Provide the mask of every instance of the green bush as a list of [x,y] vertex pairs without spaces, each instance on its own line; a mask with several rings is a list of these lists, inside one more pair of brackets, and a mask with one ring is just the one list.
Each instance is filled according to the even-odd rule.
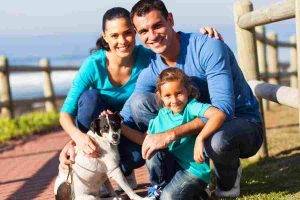
[[28,113],[14,119],[2,118],[0,118],[0,143],[2,143],[11,139],[25,136],[34,134],[35,133],[48,130],[51,128],[59,125],[59,114],[55,112],[35,112],[31,113]]

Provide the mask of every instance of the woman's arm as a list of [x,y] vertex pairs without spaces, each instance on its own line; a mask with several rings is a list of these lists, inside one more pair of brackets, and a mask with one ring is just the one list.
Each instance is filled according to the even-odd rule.
[[75,125],[73,118],[70,114],[65,112],[61,112],[60,114],[60,118],[59,120],[62,127],[67,133],[79,148],[81,148],[84,152],[90,156],[99,156],[99,150],[98,146],[94,144],[94,143],[87,134],[81,132]]
[[196,139],[195,143],[194,152],[194,160],[197,162],[203,162],[204,160],[203,152],[204,146],[204,141],[210,136],[216,132],[222,125],[226,117],[225,113],[214,107],[209,107],[211,108],[208,108],[204,114],[204,115],[208,120],[204,127],[203,128],[200,132]]

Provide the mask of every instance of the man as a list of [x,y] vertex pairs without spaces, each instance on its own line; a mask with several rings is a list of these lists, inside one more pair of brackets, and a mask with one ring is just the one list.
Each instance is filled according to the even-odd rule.
[[[200,100],[211,104],[226,113],[226,121],[220,129],[211,137],[204,141],[206,154],[213,160],[217,181],[216,195],[220,197],[239,197],[241,169],[239,158],[246,158],[256,154],[262,143],[262,126],[258,103],[252,93],[236,61],[232,52],[226,44],[219,40],[215,40],[201,34],[177,32],[173,29],[174,22],[172,14],[168,12],[161,0],[141,0],[134,5],[131,12],[131,18],[135,28],[140,37],[141,41],[155,53],[151,59],[149,67],[143,70],[138,79],[134,93],[131,98],[125,105],[121,113],[125,124],[135,123],[141,130],[146,131],[149,121],[157,115],[158,107],[155,98],[155,88],[156,78],[162,70],[168,67],[177,67],[181,69],[191,78],[201,94]],[[198,133],[205,123],[205,119],[196,119],[191,122],[161,134],[147,135],[143,143],[142,150],[143,157],[147,159],[147,165],[150,171],[151,184],[156,184],[155,188],[163,187],[171,182],[176,173],[166,175],[165,165],[168,160],[162,152],[171,142],[185,135]],[[171,198],[183,198],[174,190],[168,192]],[[130,133],[124,128],[124,135],[134,138],[134,133]],[[185,183],[184,177],[178,182]]]

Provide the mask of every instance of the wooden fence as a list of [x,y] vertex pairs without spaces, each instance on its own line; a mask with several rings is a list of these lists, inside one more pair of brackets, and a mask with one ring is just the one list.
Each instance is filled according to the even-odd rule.
[[[299,110],[299,123],[300,121],[300,99],[299,90],[300,80],[299,76],[300,60],[300,52],[295,48],[300,46],[300,0],[287,0],[277,3],[272,4],[266,8],[253,10],[253,4],[248,0],[237,0],[234,4],[234,11],[235,27],[237,42],[237,51],[239,64],[251,87],[255,95],[260,99],[261,111],[263,115],[264,109],[267,105],[266,102],[262,103],[262,98],[267,100],[296,108]],[[278,42],[276,33],[272,33],[265,34],[265,30],[261,25],[267,24],[288,19],[295,18],[296,20],[296,36],[292,36],[289,42]],[[284,74],[279,71],[280,64],[278,60],[278,47],[286,47],[291,48],[291,54],[290,68],[288,72]],[[280,75],[290,76],[290,87],[279,85],[280,81]],[[264,143],[260,151],[260,156],[264,157],[268,156],[266,136],[264,131]],[[262,80],[270,82],[268,83],[262,81]]]
[[[75,71],[79,69],[77,67],[63,66],[58,67],[50,66],[50,63],[48,59],[41,59],[38,64],[39,67],[35,66],[9,66],[8,58],[4,56],[0,56],[0,92],[1,90],[0,96],[0,100],[1,116],[10,118],[14,117],[14,107],[21,105],[30,105],[36,102],[45,102],[45,107],[46,111],[52,111],[57,110],[56,100],[64,99],[66,95],[59,96],[54,94],[53,82],[51,76],[51,72],[56,71]],[[9,78],[10,74],[17,72],[42,72],[44,76],[44,83],[43,87],[44,91],[44,97],[35,98],[31,99],[20,99],[14,100],[12,99],[10,82]]]

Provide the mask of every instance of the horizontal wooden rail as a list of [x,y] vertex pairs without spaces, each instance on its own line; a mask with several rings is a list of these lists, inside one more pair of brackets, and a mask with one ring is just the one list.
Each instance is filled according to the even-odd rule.
[[276,102],[280,104],[295,108],[300,108],[300,93],[298,89],[289,87],[271,84],[263,82],[264,81],[250,80],[252,81],[247,81],[256,97],[266,99],[270,101]]
[[271,40],[270,40],[262,35],[262,34],[256,32],[256,39],[265,43],[266,44],[273,46],[281,47],[286,48],[296,48],[296,43],[287,42],[283,41],[279,41],[275,42]]
[[[43,68],[35,66],[20,65],[10,66],[6,69],[10,72],[41,72],[50,70],[51,71],[75,71],[79,69],[78,67],[64,66],[52,66],[48,69],[49,68]],[[4,70],[0,68],[0,71],[4,71]]]
[[259,76],[261,79],[274,78],[282,78],[289,77],[293,75],[297,75],[297,72],[295,71],[293,72],[287,72],[271,73],[260,73]]
[[[38,98],[28,99],[21,99],[13,100],[13,103],[12,101],[13,106],[26,105],[31,105],[33,103],[45,102],[46,101],[51,100],[51,97],[36,97]],[[66,98],[66,95],[58,95],[60,96],[55,96],[55,100],[62,100]],[[5,107],[7,107],[9,105],[8,102],[0,102],[0,108]]]
[[239,17],[237,24],[238,24],[240,28],[245,29],[249,29],[254,27],[257,26],[271,23],[288,19],[296,17],[295,16],[295,0],[285,0],[285,1],[277,3],[275,3],[266,8],[258,9],[247,13]]

